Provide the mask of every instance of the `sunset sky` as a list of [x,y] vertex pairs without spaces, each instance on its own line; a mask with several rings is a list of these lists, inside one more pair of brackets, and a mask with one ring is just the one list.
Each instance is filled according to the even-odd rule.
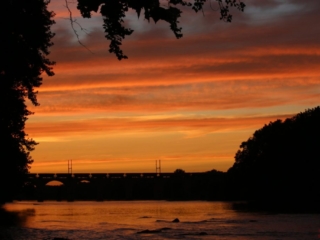
[[97,14],[91,19],[81,19],[75,3],[70,3],[75,19],[87,30],[88,35],[78,29],[81,41],[90,51],[79,44],[72,30],[64,0],[53,0],[49,6],[56,14],[53,30],[56,34],[53,40],[55,45],[51,48],[50,59],[58,63],[54,66],[55,77],[44,76],[43,84],[38,90],[39,107],[28,106],[34,113],[27,122],[26,131],[30,137],[40,143],[32,153],[34,161],[29,172],[36,173],[50,172],[55,173],[67,172],[67,160],[73,160],[73,172],[102,173],[155,172],[155,160],[162,159],[162,172],[172,172],[179,167],[190,173],[215,169],[225,171],[234,163],[234,156],[242,141],[247,140],[256,130],[277,119],[284,119],[307,109],[320,105],[320,0],[243,0],[247,6],[244,13],[233,10],[233,23],[220,22],[216,1],[206,2],[204,13],[196,13],[184,7],[180,25],[183,29],[184,38],[177,40],[166,22],[148,22],[142,17],[138,18],[134,12],[130,12],[126,19],[126,24],[136,31],[124,41],[122,47],[129,59],[120,61],[108,51],[109,42],[104,38],[101,17]]

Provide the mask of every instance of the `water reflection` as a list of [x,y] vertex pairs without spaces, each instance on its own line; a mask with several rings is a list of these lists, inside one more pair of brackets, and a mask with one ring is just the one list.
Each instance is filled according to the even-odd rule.
[[0,207],[0,239],[3,240],[9,239],[7,240],[15,239],[13,238],[12,237],[12,230],[13,228],[25,226],[26,223],[30,217],[34,217],[36,213],[34,208],[29,208],[17,211],[9,211],[2,207]]
[[18,202],[10,204],[6,204],[5,209],[7,214],[15,216],[16,221],[15,225],[34,228],[71,229],[76,225],[86,228],[90,225],[103,223],[137,225],[142,224],[154,225],[157,220],[162,220],[171,221],[176,218],[186,221],[199,221],[216,216],[231,217],[238,214],[231,209],[232,205],[228,203],[218,202],[213,203],[200,201],[180,202],[156,201],[120,201],[92,202],[53,202],[47,201],[43,203],[25,202]]
[[24,226],[26,222],[27,222],[29,217],[34,217],[35,215],[35,209],[31,208],[24,209],[16,211],[9,211],[4,208],[1,207],[0,210],[0,226]]
[[[56,238],[81,239],[91,240],[104,239],[177,239],[181,238],[194,239],[202,239],[202,235],[208,235],[209,239],[223,240],[227,239],[238,240],[267,240],[280,239],[295,240],[299,239],[310,240],[316,239],[320,224],[320,216],[315,214],[290,214],[263,214],[255,212],[247,212],[237,211],[233,209],[234,204],[227,202],[212,202],[196,201],[184,202],[152,201],[107,201],[105,202],[46,202],[42,203],[26,202],[18,202],[5,205],[5,210],[1,208],[0,215],[1,222],[13,225],[10,238],[4,238],[1,234],[1,229],[5,231],[10,228],[0,226],[0,239],[39,240]],[[172,221],[177,218],[180,221]],[[24,238],[20,236],[29,236]]]

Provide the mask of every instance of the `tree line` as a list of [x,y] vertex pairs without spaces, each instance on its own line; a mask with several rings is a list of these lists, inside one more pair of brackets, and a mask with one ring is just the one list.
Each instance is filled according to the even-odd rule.
[[235,162],[231,168],[227,172],[232,183],[231,187],[234,194],[240,198],[251,202],[262,208],[280,209],[315,210],[320,211],[319,203],[320,199],[319,191],[320,187],[320,106],[306,110],[290,118],[283,120],[278,120],[271,122],[255,132],[248,140],[241,143],[240,148],[235,155]]

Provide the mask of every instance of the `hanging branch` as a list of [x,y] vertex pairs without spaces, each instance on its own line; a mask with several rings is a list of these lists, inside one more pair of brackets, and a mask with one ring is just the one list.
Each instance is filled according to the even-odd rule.
[[[156,24],[160,20],[164,21],[168,23],[176,38],[182,38],[182,28],[178,26],[182,11],[177,6],[184,6],[191,7],[196,12],[202,11],[204,15],[203,5],[210,0],[193,0],[190,2],[186,0],[168,0],[168,6],[164,5],[162,0],[77,0],[78,2],[77,8],[84,18],[91,18],[93,12],[100,12],[104,22],[103,27],[105,34],[105,38],[110,41],[109,50],[110,53],[114,53],[119,60],[128,58],[123,52],[121,48],[122,42],[126,37],[132,34],[133,30],[125,26],[125,22],[124,18],[129,10],[130,9],[136,12],[139,18],[142,10],[147,21],[153,20]],[[218,10],[220,10],[220,20],[227,22],[231,22],[232,20],[231,8],[235,8],[242,12],[246,5],[240,0],[213,0],[211,1],[216,1],[218,5]]]
[[69,13],[69,18],[68,18],[70,21],[71,27],[77,39],[78,43],[86,49],[91,53],[94,54],[88,47],[83,44],[80,40],[79,33],[78,35],[76,28],[75,30],[74,24],[76,24],[80,27],[81,31],[86,32],[84,33],[88,34],[86,29],[81,26],[82,25],[78,23],[76,19],[73,19],[72,12],[69,6],[68,1],[69,0],[65,0],[66,5],[65,6],[67,9]]

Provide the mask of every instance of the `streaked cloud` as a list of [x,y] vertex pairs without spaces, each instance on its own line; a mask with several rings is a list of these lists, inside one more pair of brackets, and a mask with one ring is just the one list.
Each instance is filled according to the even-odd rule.
[[29,123],[27,129],[32,137],[43,139],[43,141],[54,142],[59,138],[64,139],[73,139],[80,136],[83,137],[86,135],[105,135],[111,133],[134,133],[139,134],[139,132],[179,132],[184,134],[188,137],[209,134],[216,132],[230,132],[257,128],[277,119],[284,119],[292,115],[272,116],[257,116],[238,118],[219,118],[209,117],[203,118],[163,117],[161,116],[143,117],[108,118],[75,119],[63,121],[49,120],[42,122]]
[[[88,30],[88,34],[79,31],[81,40],[91,52],[79,45],[67,19],[68,13],[62,1],[55,1],[50,4],[57,13],[54,41],[55,45],[51,50],[51,59],[57,62],[54,77],[44,77],[44,84],[39,90],[40,107],[30,107],[36,114],[31,116],[27,124],[27,131],[31,137],[40,142],[33,154],[35,162],[31,171],[63,171],[65,159],[73,158],[78,165],[79,171],[99,169],[106,164],[110,167],[108,171],[120,171],[126,165],[128,170],[137,171],[155,159],[161,157],[171,171],[178,167],[193,171],[202,171],[214,168],[225,170],[232,165],[234,155],[240,143],[248,138],[253,131],[278,118],[283,119],[303,110],[319,105],[320,93],[320,32],[316,23],[320,21],[318,0],[268,0],[262,1],[246,0],[247,10],[243,13],[233,11],[235,20],[230,24],[219,21],[219,13],[206,4],[204,14],[197,14],[186,8],[180,22],[184,35],[183,39],[176,40],[166,23],[149,23],[130,11],[125,23],[136,30],[133,35],[125,39],[122,46],[129,59],[119,62],[116,57],[108,53],[109,42],[104,38],[100,17],[96,15],[90,21],[82,20],[72,4],[75,18]],[[106,149],[104,143],[111,147]]]

